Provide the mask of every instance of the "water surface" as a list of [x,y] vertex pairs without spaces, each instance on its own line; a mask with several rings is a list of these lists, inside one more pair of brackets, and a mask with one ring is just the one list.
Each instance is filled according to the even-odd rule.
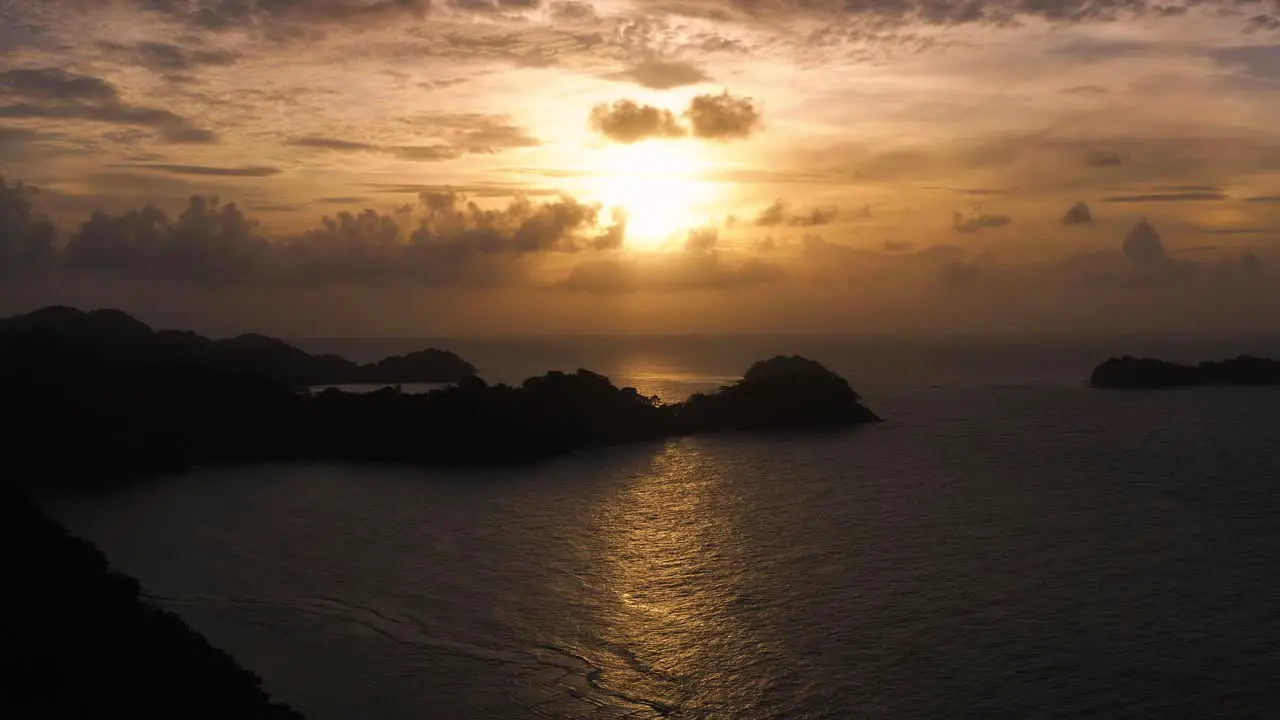
[[[526,468],[467,470],[299,464],[208,469],[103,495],[49,500],[53,513],[101,546],[114,563],[266,679],[268,690],[315,718],[791,718],[1274,717],[1280,707],[1280,595],[1276,433],[1280,390],[1212,389],[1147,393],[1093,392],[1062,358],[1087,351],[1074,346],[1019,350],[952,350],[954,362],[869,349],[798,348],[849,374],[886,424],[815,436],[706,436],[586,453]],[[657,343],[642,354],[603,351],[597,366],[624,383],[671,398],[717,383],[752,348],[696,346],[675,353]]]

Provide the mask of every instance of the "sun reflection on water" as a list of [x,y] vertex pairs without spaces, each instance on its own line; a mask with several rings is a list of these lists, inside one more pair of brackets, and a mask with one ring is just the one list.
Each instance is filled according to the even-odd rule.
[[726,697],[753,685],[736,676],[752,662],[743,649],[751,644],[751,631],[740,621],[743,606],[742,581],[748,565],[738,554],[735,493],[723,485],[721,475],[694,441],[672,442],[647,472],[636,477],[602,508],[601,527],[614,529],[606,541],[603,574],[612,603],[602,621],[601,635],[612,652],[601,682],[625,696],[656,699],[660,704],[695,712],[698,698]]

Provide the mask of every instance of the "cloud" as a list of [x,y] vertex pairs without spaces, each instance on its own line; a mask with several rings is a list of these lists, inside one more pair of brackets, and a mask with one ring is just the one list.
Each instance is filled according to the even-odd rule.
[[647,105],[641,105],[631,100],[623,99],[615,102],[611,105],[598,105],[592,109],[589,119],[590,126],[596,132],[616,142],[633,143],[652,138],[675,138],[684,136],[686,132],[670,111]]
[[747,137],[759,129],[762,123],[762,116],[751,98],[732,96],[726,91],[718,95],[708,94],[696,96],[691,100],[685,115],[689,120],[693,136],[701,139],[726,140]]
[[785,204],[780,198],[758,214],[755,220],[757,226],[767,227],[780,225],[784,223],[786,219],[786,209]]
[[542,0],[450,0],[450,6],[455,9],[478,14],[499,14],[532,10],[540,6]]
[[574,267],[568,277],[557,286],[566,291],[596,295],[613,295],[646,292],[676,293],[683,292],[740,290],[783,280],[788,275],[780,266],[760,259],[748,259],[736,264],[726,261],[719,253],[712,251],[691,251],[679,253],[655,253],[625,258],[610,258],[587,261]]
[[[418,204],[389,215],[370,210],[324,217],[318,227],[293,235],[268,239],[259,233],[258,224],[235,205],[220,203],[217,198],[195,195],[177,218],[152,205],[118,214],[97,211],[73,233],[62,254],[62,266],[73,275],[91,275],[144,283],[187,282],[218,286],[255,282],[264,287],[286,285],[314,286],[338,282],[382,282],[415,285],[460,285],[512,279],[522,259],[617,247],[625,225],[601,226],[598,207],[566,197],[538,204],[519,197],[503,208],[485,210],[455,191],[421,193]],[[266,206],[267,210],[291,211],[297,208]]]
[[784,201],[779,199],[758,214],[754,221],[755,225],[763,227],[777,226],[785,224],[798,227],[811,227],[825,225],[834,221],[839,215],[838,208],[831,206],[815,207],[806,213],[788,216]]
[[635,83],[652,89],[663,90],[705,82],[710,79],[704,72],[694,65],[686,62],[661,60],[653,58],[649,58],[625,70],[604,76],[611,79]]
[[218,167],[187,165],[159,164],[118,164],[111,167],[134,168],[151,170],[170,174],[202,176],[256,178],[268,177],[280,174],[281,170],[273,167],[259,166],[233,167]]
[[73,272],[103,273],[126,278],[231,282],[240,280],[256,269],[266,251],[265,241],[256,234],[254,225],[234,204],[220,205],[217,198],[192,197],[185,212],[173,220],[153,205],[115,215],[96,211],[72,236],[65,250],[65,266]]
[[712,226],[705,228],[696,228],[689,231],[684,245],[685,249],[691,252],[710,252],[714,249],[719,240],[718,230]]
[[1161,236],[1150,223],[1143,219],[1124,238],[1122,249],[1125,257],[1131,262],[1137,265],[1147,267],[1157,265],[1165,259],[1166,255]]
[[542,142],[523,128],[510,124],[506,116],[496,116],[477,113],[431,115],[425,118],[425,130],[439,135],[450,145],[462,152],[473,154],[494,154],[505,150],[538,146]]
[[1209,57],[1219,65],[1245,75],[1272,81],[1280,75],[1280,48],[1275,45],[1248,45],[1217,48],[1210,50]]
[[1059,92],[1064,94],[1080,96],[1096,96],[1107,95],[1110,91],[1104,87],[1096,85],[1079,85],[1065,88]]
[[539,145],[540,141],[523,129],[509,124],[503,118],[478,114],[435,116],[428,118],[423,132],[439,136],[442,142],[431,145],[386,145],[318,136],[308,136],[291,139],[286,143],[290,146],[342,152],[364,152],[390,155],[404,161],[433,162],[456,159],[467,154],[493,154],[507,150]]
[[590,3],[577,0],[566,0],[558,2],[552,2],[548,7],[551,19],[560,22],[579,22],[593,20],[597,17],[594,9]]
[[31,275],[41,273],[49,267],[55,255],[54,241],[55,229],[51,222],[37,212],[31,200],[39,193],[37,189],[20,183],[9,184],[0,176],[0,277],[31,279]]
[[[669,12],[694,17],[739,15],[752,22],[778,22],[808,18],[827,21],[837,27],[843,22],[858,28],[874,27],[889,30],[905,27],[1013,26],[1029,19],[1061,25],[1087,24],[1142,17],[1161,18],[1182,16],[1195,7],[1212,8],[1213,13],[1238,17],[1247,12],[1244,8],[1255,3],[1247,0],[1243,3],[1232,0],[1076,0],[1044,0],[1037,3],[1018,0],[855,0],[730,0],[723,2],[654,3]],[[1067,48],[1074,54],[1100,58],[1122,53],[1123,41],[1089,43],[1083,47]],[[1247,20],[1249,28],[1258,30],[1273,29],[1280,26],[1273,14],[1261,14]]]
[[205,67],[223,67],[235,64],[240,58],[239,54],[227,51],[190,49],[168,43],[154,42],[142,42],[132,45],[125,45],[113,42],[103,42],[98,45],[114,56],[126,62],[143,67],[159,73],[179,73],[188,72]]
[[1271,204],[1280,203],[1280,195],[1267,195],[1265,196],[1257,196],[1245,198],[1245,202],[1256,203],[1262,203]]
[[1227,199],[1229,195],[1219,192],[1177,192],[1173,193],[1159,193],[1104,197],[1102,202],[1113,203],[1175,202],[1221,201]]
[[1012,218],[1006,215],[983,214],[966,217],[961,212],[953,212],[952,230],[957,233],[968,234],[977,233],[984,229],[997,229],[1011,224]]
[[284,23],[325,23],[336,22],[356,24],[368,20],[379,20],[398,17],[423,17],[430,7],[430,0],[134,0],[143,9],[197,29],[216,32],[253,29],[267,24]]
[[122,99],[114,85],[99,78],[75,74],[56,68],[27,68],[8,70],[0,74],[0,99],[10,104],[0,106],[0,117],[32,119],[77,119],[113,124],[154,128],[160,131],[163,140],[173,143],[208,143],[215,139],[212,132],[194,126],[189,120],[167,110],[131,105]]
[[1087,166],[1092,167],[1111,167],[1123,165],[1124,163],[1122,158],[1118,153],[1105,151],[1092,151],[1085,155],[1084,161]]
[[1085,202],[1077,202],[1068,209],[1063,219],[1063,225],[1070,225],[1087,224],[1093,222],[1093,217],[1089,207]]

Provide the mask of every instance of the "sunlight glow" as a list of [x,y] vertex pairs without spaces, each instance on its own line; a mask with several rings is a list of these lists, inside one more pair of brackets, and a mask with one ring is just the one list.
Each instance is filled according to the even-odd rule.
[[594,154],[592,163],[596,178],[593,189],[594,198],[608,209],[619,208],[627,215],[626,245],[636,249],[655,249],[680,238],[690,229],[706,223],[700,212],[714,200],[713,184],[699,178],[705,165],[694,143],[662,141],[650,141],[627,145],[611,145]]

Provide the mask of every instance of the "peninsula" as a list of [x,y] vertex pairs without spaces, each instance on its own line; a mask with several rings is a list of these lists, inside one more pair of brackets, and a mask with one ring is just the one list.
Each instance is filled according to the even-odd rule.
[[[782,356],[754,363],[737,383],[675,403],[663,403],[584,368],[572,373],[554,371],[514,386],[488,383],[475,375],[470,364],[445,351],[429,351],[431,370],[392,372],[404,359],[359,366],[331,356],[312,356],[270,338],[213,342],[192,333],[156,332],[122,312],[53,308],[0,322],[0,375],[11,379],[5,402],[20,422],[8,437],[18,456],[42,469],[40,482],[98,486],[138,476],[218,463],[292,460],[423,463],[507,463],[537,460],[583,449],[707,432],[828,428],[878,421],[845,379],[810,359]],[[454,382],[428,393],[406,393],[392,387],[362,394],[333,388],[317,393],[299,390],[300,385],[333,383],[347,370],[383,381],[450,377]]]

